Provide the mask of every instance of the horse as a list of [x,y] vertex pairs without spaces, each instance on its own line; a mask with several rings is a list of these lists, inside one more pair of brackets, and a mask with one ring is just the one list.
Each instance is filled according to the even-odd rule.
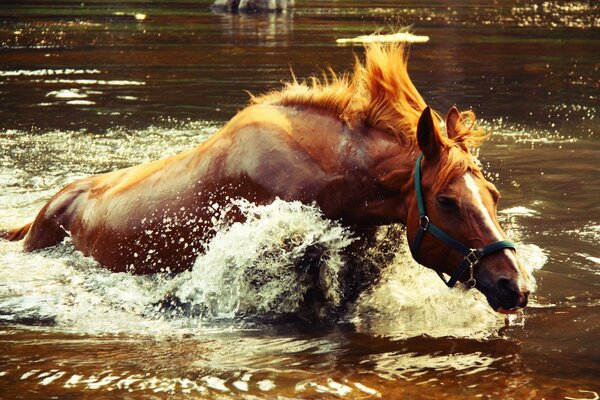
[[475,115],[470,111],[460,112],[453,106],[445,117],[445,134],[443,118],[426,104],[409,77],[406,46],[388,43],[367,45],[363,61],[356,56],[352,72],[337,74],[331,69],[300,83],[295,76],[281,89],[250,98],[250,103],[208,140],[186,152],[164,159],[78,180],[63,188],[44,205],[32,223],[19,228],[3,231],[0,236],[13,241],[23,239],[24,251],[32,251],[56,245],[69,235],[75,248],[112,271],[144,274],[168,271],[175,273],[190,269],[214,231],[214,219],[232,199],[242,198],[258,204],[268,204],[277,198],[317,205],[325,216],[359,232],[375,227],[398,223],[404,225],[413,255],[419,263],[438,272],[450,288],[459,281],[482,292],[494,310],[505,313],[515,312],[526,306],[530,289],[530,278],[517,257],[513,243],[508,240],[496,217],[499,192],[484,176],[472,152],[488,136],[475,123]]

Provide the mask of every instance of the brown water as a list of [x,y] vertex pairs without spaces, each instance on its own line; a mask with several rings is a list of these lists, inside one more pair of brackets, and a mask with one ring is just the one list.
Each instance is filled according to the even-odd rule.
[[[245,277],[258,268],[275,273],[297,254],[285,248],[278,260],[260,258],[261,250],[277,248],[286,234],[320,238],[335,256],[344,248],[345,232],[319,216],[317,210],[289,203],[254,211],[272,224],[297,227],[297,231],[279,233],[250,222],[233,230],[223,228],[206,256],[200,257],[193,272],[176,277],[139,277],[107,273],[66,244],[34,254],[22,254],[18,243],[0,243],[0,398],[311,398],[597,398],[600,391],[600,205],[600,118],[600,4],[582,1],[413,2],[297,1],[297,9],[285,15],[232,15],[211,13],[208,0],[154,3],[131,1],[45,2],[30,0],[0,3],[0,228],[26,223],[56,190],[76,178],[171,155],[203,141],[247,102],[246,90],[256,93],[279,87],[291,68],[302,78],[327,65],[344,72],[361,48],[335,44],[335,40],[400,25],[412,25],[414,33],[431,37],[429,42],[411,46],[410,75],[428,103],[438,110],[472,107],[493,135],[479,156],[503,195],[499,216],[519,245],[519,252],[539,285],[525,314],[505,320],[492,312],[477,293],[445,289],[434,275],[412,263],[404,246],[377,289],[364,295],[343,321],[325,327],[262,323],[238,317],[250,309],[277,315],[290,310],[272,298],[293,298],[301,288],[280,280],[258,293],[232,290],[227,273]],[[212,318],[160,311],[154,305],[174,293],[210,310]]]

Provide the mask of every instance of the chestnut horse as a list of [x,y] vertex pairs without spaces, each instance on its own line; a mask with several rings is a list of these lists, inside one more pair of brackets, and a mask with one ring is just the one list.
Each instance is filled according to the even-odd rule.
[[112,271],[127,271],[138,274],[190,269],[211,234],[215,215],[229,199],[244,198],[263,205],[278,198],[318,205],[326,217],[358,230],[393,223],[404,223],[415,258],[425,266],[453,276],[449,286],[461,279],[483,292],[494,309],[505,313],[526,306],[529,291],[527,274],[517,259],[514,248],[495,218],[499,192],[484,177],[469,150],[482,142],[484,134],[473,125],[474,115],[469,112],[460,113],[453,107],[447,115],[445,136],[440,130],[441,118],[429,109],[409,78],[405,48],[397,44],[374,44],[366,48],[366,61],[356,60],[353,73],[339,76],[333,73],[300,84],[295,78],[282,90],[251,98],[251,104],[240,112],[210,139],[193,149],[169,158],[79,180],[65,187],[49,200],[30,225],[0,233],[7,240],[24,239],[24,250],[31,251],[59,244],[68,234],[76,248]]

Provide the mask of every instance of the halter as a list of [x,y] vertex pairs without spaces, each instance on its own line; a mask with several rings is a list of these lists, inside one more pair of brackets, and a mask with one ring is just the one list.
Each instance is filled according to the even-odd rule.
[[475,286],[476,282],[473,275],[473,268],[480,260],[484,256],[494,252],[508,248],[512,249],[516,249],[515,244],[509,240],[503,240],[494,242],[478,249],[468,247],[453,238],[431,223],[426,213],[421,184],[421,163],[424,153],[420,153],[416,161],[414,177],[415,185],[415,192],[419,213],[419,226],[414,243],[410,248],[413,258],[418,262],[419,249],[423,238],[426,232],[430,232],[434,236],[452,248],[463,254],[464,258],[451,276],[449,280],[445,279],[441,272],[437,272],[440,277],[448,287],[453,287],[468,268],[470,272],[470,278],[466,283],[467,287],[471,288]]

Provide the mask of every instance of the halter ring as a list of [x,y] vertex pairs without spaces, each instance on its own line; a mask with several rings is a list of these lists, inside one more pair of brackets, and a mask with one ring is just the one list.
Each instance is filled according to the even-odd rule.
[[429,218],[425,215],[421,215],[419,224],[421,228],[425,231],[428,229],[430,222]]
[[465,283],[466,287],[469,289],[474,288],[476,285],[476,279],[474,278],[474,274],[473,270],[474,264],[470,264],[469,267],[470,276],[469,278]]

